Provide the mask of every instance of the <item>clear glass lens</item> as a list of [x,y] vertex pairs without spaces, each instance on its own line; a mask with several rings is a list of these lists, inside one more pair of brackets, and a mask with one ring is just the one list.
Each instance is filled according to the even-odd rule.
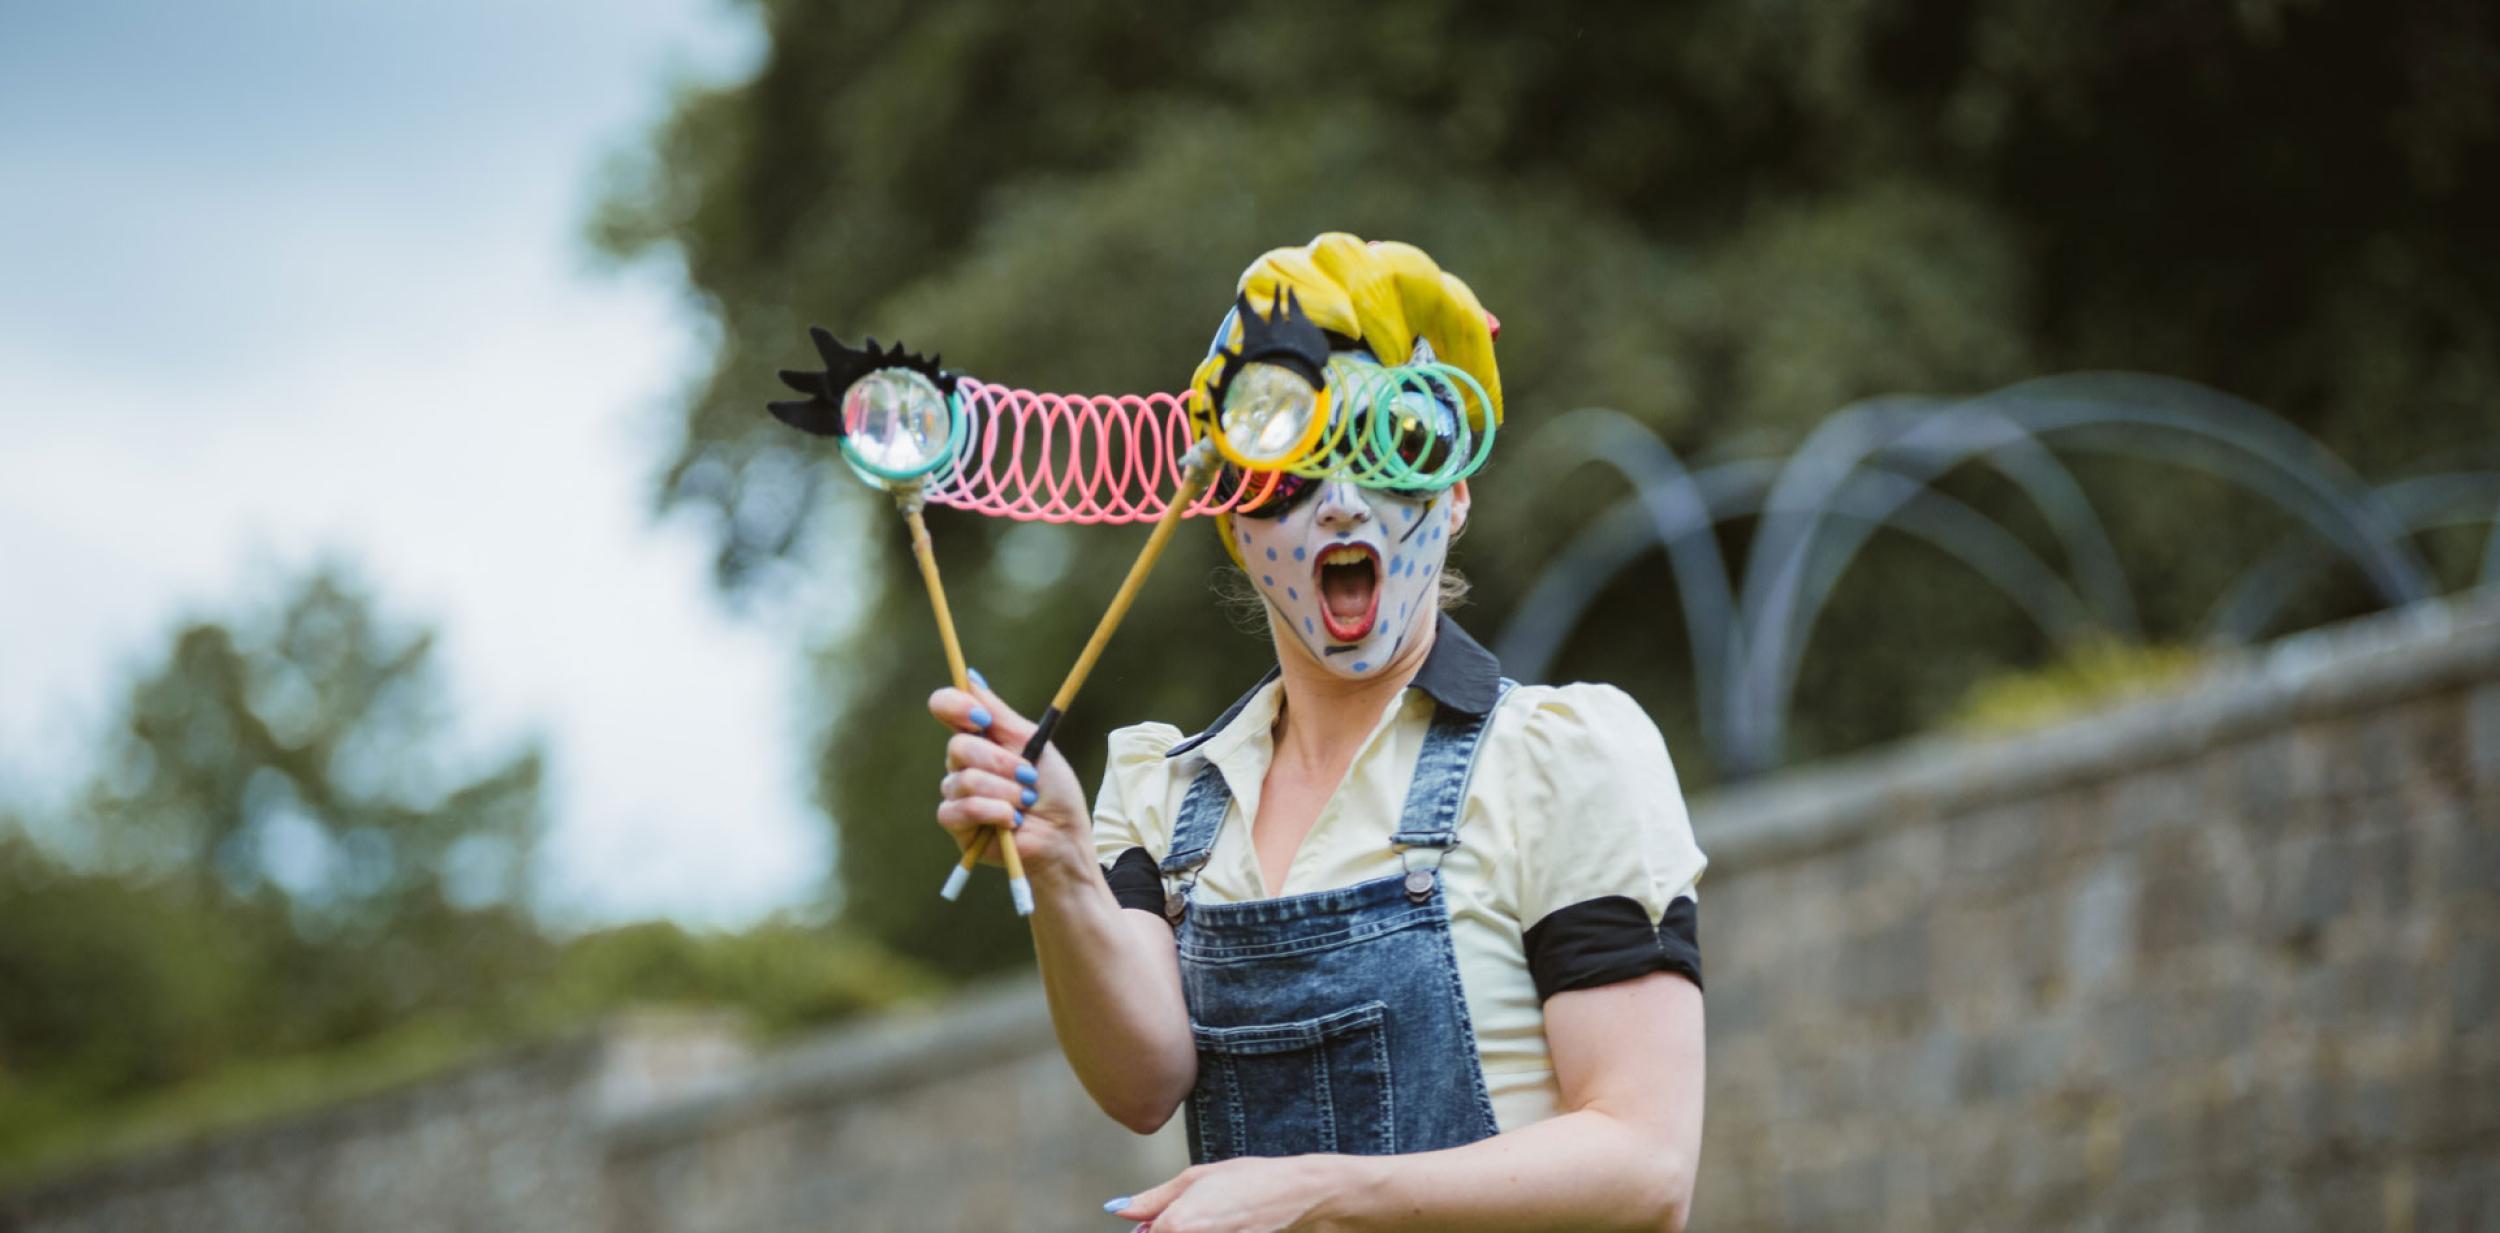
[[1392,438],[1399,461],[1420,476],[1430,476],[1446,463],[1457,434],[1456,416],[1431,391],[1410,386],[1401,390],[1393,406]]
[[1306,438],[1317,405],[1318,391],[1301,375],[1286,367],[1256,361],[1246,365],[1228,382],[1220,427],[1232,449],[1245,459],[1255,463],[1285,462]]
[[949,418],[945,397],[926,376],[908,369],[886,368],[871,373],[854,383],[843,395],[842,413],[848,450],[863,464],[874,470],[901,475],[926,469],[942,458],[949,447]]

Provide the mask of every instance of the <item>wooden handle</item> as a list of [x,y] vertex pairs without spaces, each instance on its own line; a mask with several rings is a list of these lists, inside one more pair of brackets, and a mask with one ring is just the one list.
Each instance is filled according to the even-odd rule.
[[969,692],[968,671],[919,502],[915,499],[901,502],[910,534],[911,547],[925,584],[939,630],[952,681],[957,689]]
[[[970,693],[969,674],[931,543],[917,492],[897,495],[909,529],[911,548],[931,601],[953,684],[957,689]],[[965,848],[958,867],[970,871],[985,852],[991,837],[1002,832],[1003,828],[983,828]],[[1010,838],[1000,845],[1011,883],[1019,883],[1026,879],[1018,850]]]
[[[1051,711],[1063,714],[1070,706],[1128,611],[1189,505],[1198,498],[1213,470],[1207,455],[1195,451],[1169,506],[1159,518],[1148,539],[1051,704]],[[1037,739],[1047,741],[1047,728],[1036,732]]]

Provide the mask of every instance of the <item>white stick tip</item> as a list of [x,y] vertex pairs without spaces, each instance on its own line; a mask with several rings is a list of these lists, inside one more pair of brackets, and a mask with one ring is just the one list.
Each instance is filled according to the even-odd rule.
[[1011,896],[1018,916],[1031,916],[1035,909],[1033,895],[1028,881],[1020,878],[1011,880],[1010,884]]
[[959,865],[952,869],[940,893],[942,899],[952,902],[958,899],[969,880],[970,871]]

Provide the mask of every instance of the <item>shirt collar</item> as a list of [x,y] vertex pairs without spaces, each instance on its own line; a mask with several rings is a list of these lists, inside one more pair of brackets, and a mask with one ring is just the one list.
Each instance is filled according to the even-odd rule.
[[[1481,715],[1489,712],[1498,700],[1501,673],[1498,659],[1445,613],[1438,615],[1434,645],[1408,687],[1421,690],[1441,704],[1468,714]],[[1231,728],[1263,693],[1281,677],[1281,667],[1271,667],[1250,690],[1234,701],[1206,729],[1174,745],[1164,756],[1171,759],[1191,752]],[[1273,717],[1273,705],[1259,708]]]

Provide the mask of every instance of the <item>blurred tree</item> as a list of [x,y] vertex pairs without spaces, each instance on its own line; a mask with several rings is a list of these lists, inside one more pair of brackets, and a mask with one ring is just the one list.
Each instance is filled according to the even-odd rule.
[[[929,893],[947,853],[928,820],[940,741],[915,719],[941,662],[885,511],[759,409],[810,323],[909,339],[984,377],[1045,389],[1174,389],[1202,351],[1238,271],[1256,252],[1331,228],[1416,241],[1470,281],[1505,324],[1501,363],[1519,438],[1556,410],[1601,403],[1642,417],[1689,457],[1781,449],[1842,403],[1879,393],[1971,391],[2046,372],[2112,366],[2200,379],[2288,414],[2376,476],[2491,442],[2500,400],[2500,157],[2500,42],[2489,7],[2463,0],[2387,5],[2031,0],[1788,6],[1606,2],[1540,9],[1455,0],[1182,8],[1100,0],[1034,11],[1002,3],[754,3],[771,43],[752,80],[684,96],[646,148],[620,156],[591,232],[610,254],[675,253],[719,336],[657,496],[716,516],[721,585],[738,595],[783,570],[844,567],[860,603],[815,631],[825,724],[820,798],[838,822],[845,910],[893,944],[964,969],[1021,961],[1024,943],[994,895],[948,910]],[[1806,757],[1900,734],[1945,713],[1980,672],[2044,650],[2016,615],[1918,546],[1881,541],[1841,589],[1825,625],[1883,654],[1809,656],[1792,752]],[[1038,701],[1066,665],[1138,535],[997,525],[933,514],[972,656],[1013,699]],[[1063,746],[1090,770],[1109,725],[1151,715],[1195,727],[1255,674],[1264,643],[1199,637],[1213,617],[1194,583],[1221,560],[1200,535],[1170,558],[1065,731]],[[2120,531],[2154,637],[2176,637],[2282,519],[2218,484],[2119,464],[2079,468]],[[1496,461],[1477,483],[1479,517],[1463,549],[1489,634],[1538,563],[1616,491]],[[1660,574],[1643,569],[1597,608],[1555,672],[1617,679],[1649,703],[1679,750],[1697,749],[1683,659]],[[2375,602],[2348,570],[2304,597],[2294,619],[2316,622]],[[2022,528],[2016,501],[1974,476],[1954,491]]]
[[44,828],[67,846],[65,865],[10,839],[2,863],[17,881],[0,918],[0,1002],[0,1059],[100,1092],[197,1075],[233,1057],[323,1045],[372,1033],[417,1013],[497,1007],[523,975],[547,966],[551,951],[522,902],[527,860],[540,826],[541,753],[529,744],[473,768],[453,748],[430,634],[392,627],[343,568],[328,565],[291,581],[268,610],[182,624],[161,662],[141,671],[68,825]]
[[926,969],[900,959],[871,941],[785,920],[771,920],[737,934],[690,932],[669,922],[643,922],[588,934],[569,943],[541,997],[558,1017],[578,1017],[630,1002],[737,1007],[757,1031],[771,1034],[819,1024],[936,991],[942,984]]
[[540,822],[541,753],[533,743],[472,768],[448,744],[445,706],[430,633],[392,628],[345,570],[327,565],[302,578],[274,609],[233,624],[197,620],[176,631],[167,660],[137,682],[105,752],[105,768],[85,802],[99,854],[114,868],[184,870],[204,891],[239,900],[268,894],[286,902],[312,931],[386,932],[437,902],[464,909],[517,901]]
[[542,756],[534,742],[480,754],[459,740],[428,631],[389,620],[346,568],[328,564],[286,581],[267,608],[184,622],[138,676],[109,731],[94,779],[65,816],[36,826],[0,807],[0,1174],[102,1141],[94,1125],[127,1114],[141,1121],[152,1096],[181,1110],[177,1128],[265,1113],[381,1077],[398,1080],[514,1037],[563,1030],[621,1006],[652,1001],[738,1008],[764,1031],[787,1031],[914,996],[935,984],[930,974],[866,938],[779,919],[733,935],[652,922],[562,938],[548,935],[527,904],[528,868],[540,833]]

